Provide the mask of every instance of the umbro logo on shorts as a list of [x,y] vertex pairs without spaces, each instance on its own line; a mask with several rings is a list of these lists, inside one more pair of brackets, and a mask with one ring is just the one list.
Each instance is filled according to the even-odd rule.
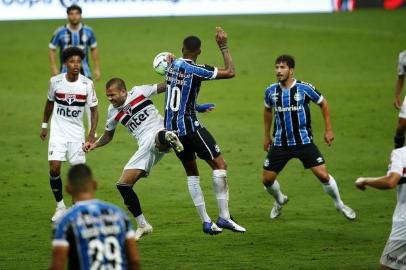
[[324,161],[322,157],[319,157],[315,160],[319,163],[322,163]]
[[267,159],[265,159],[264,163],[264,167],[268,167],[269,165],[269,160]]
[[220,148],[216,143],[215,148],[215,150],[218,154],[220,152]]

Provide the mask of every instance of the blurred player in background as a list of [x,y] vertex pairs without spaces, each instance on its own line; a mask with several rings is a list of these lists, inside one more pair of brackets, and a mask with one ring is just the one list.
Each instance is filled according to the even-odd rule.
[[[216,30],[216,40],[224,59],[225,68],[218,68],[206,65],[199,65],[195,63],[201,51],[201,40],[195,36],[189,36],[184,39],[182,48],[183,58],[176,59],[167,67],[166,76],[167,83],[165,101],[165,129],[176,131],[184,147],[183,151],[176,153],[186,170],[189,191],[203,224],[203,232],[209,234],[216,234],[221,233],[223,228],[238,232],[246,232],[245,228],[237,224],[230,216],[228,205],[229,196],[227,178],[227,165],[214,138],[203,126],[196,115],[196,102],[202,81],[213,79],[227,79],[235,76],[234,66],[227,45],[227,35],[219,26]],[[219,210],[219,216],[216,223],[212,222],[206,211],[204,198],[200,185],[200,178],[195,155],[206,161],[213,171],[213,184]]]
[[43,122],[41,127],[40,138],[45,141],[48,133],[48,122],[52,114],[50,136],[48,150],[48,156],[50,171],[50,183],[53,194],[57,203],[57,207],[51,221],[54,221],[60,217],[66,210],[62,193],[62,184],[60,173],[62,161],[68,160],[72,164],[85,163],[85,155],[82,149],[82,145],[85,141],[85,132],[83,121],[84,106],[87,104],[90,108],[91,112],[91,125],[88,137],[88,141],[94,141],[98,118],[98,113],[97,106],[98,102],[95,89],[92,81],[86,77],[80,74],[81,62],[84,57],[83,51],[76,47],[71,47],[64,50],[62,54],[63,61],[67,69],[66,73],[62,73],[51,78],[49,83],[48,98],[45,104],[43,116]]
[[[81,74],[92,80],[92,75],[88,59],[89,47],[94,67],[94,78],[96,81],[100,79],[100,74],[99,59],[96,39],[93,30],[88,26],[80,22],[81,20],[82,8],[76,5],[73,5],[67,8],[68,24],[60,27],[56,30],[49,44],[49,58],[51,69],[51,75],[54,76],[62,72],[66,72],[66,67],[63,62],[62,55],[63,50],[69,47],[77,47],[83,50],[84,54],[80,71]],[[59,53],[60,59],[60,68],[57,67],[56,50],[59,46],[60,51]],[[86,110],[88,122],[88,128],[89,130],[91,125],[90,120],[90,109],[86,106]]]
[[135,233],[135,238],[137,241],[144,235],[152,232],[153,228],[148,222],[143,214],[138,197],[133,188],[134,185],[140,178],[148,176],[152,168],[169,150],[172,146],[177,151],[182,151],[183,147],[178,138],[174,132],[164,130],[163,119],[150,99],[151,96],[165,91],[165,83],[132,87],[131,91],[127,92],[125,82],[119,78],[113,78],[106,83],[106,96],[111,104],[108,109],[107,121],[104,134],[94,143],[88,141],[84,146],[84,151],[89,151],[107,144],[113,139],[118,122],[123,124],[139,144],[137,152],[131,158],[126,165],[120,178],[116,185],[128,209],[135,217],[138,227]]
[[406,50],[399,54],[398,67],[398,77],[396,85],[394,104],[395,107],[400,110],[399,114],[398,127],[397,127],[394,139],[394,147],[397,148],[403,147],[405,140],[404,136],[406,129],[406,96],[401,104],[400,98],[400,94],[401,94],[404,83],[405,74],[406,70]]
[[367,186],[373,187],[379,189],[392,189],[397,187],[397,204],[393,216],[392,229],[388,240],[382,254],[380,261],[380,270],[399,269],[406,269],[406,187],[406,146],[398,149],[393,150],[391,154],[391,162],[386,176],[371,178],[373,177],[361,177],[357,179],[355,183],[358,189],[365,190]]
[[134,232],[130,220],[123,210],[111,204],[95,199],[94,194],[97,185],[90,169],[86,164],[79,164],[71,167],[68,173],[68,183],[66,187],[67,192],[72,195],[72,199],[75,204],[56,224],[52,244],[52,257],[50,269],[55,270],[60,270],[65,269],[66,260],[68,260],[68,269],[76,270],[83,269],[140,269],[139,257],[134,237]]
[[[345,217],[351,220],[356,218],[356,213],[342,202],[337,185],[333,177],[328,173],[323,156],[317,147],[313,142],[310,114],[310,101],[319,105],[325,122],[325,132],[324,137],[325,141],[328,145],[332,144],[334,137],[330,120],[330,116],[327,102],[323,96],[310,84],[296,80],[293,76],[295,65],[293,57],[286,55],[282,55],[277,58],[275,62],[275,70],[278,83],[273,84],[266,90],[265,97],[264,122],[264,150],[268,152],[267,157],[264,163],[263,179],[263,183],[267,192],[275,198],[275,203],[270,214],[271,219],[277,218],[281,214],[282,206],[288,202],[288,197],[281,192],[279,183],[275,178],[291,158],[299,158],[305,168],[310,168],[314,175],[319,179],[323,186],[325,192],[330,195],[334,202],[336,209],[344,214]],[[274,118],[274,126],[273,139],[271,138],[270,130]]]

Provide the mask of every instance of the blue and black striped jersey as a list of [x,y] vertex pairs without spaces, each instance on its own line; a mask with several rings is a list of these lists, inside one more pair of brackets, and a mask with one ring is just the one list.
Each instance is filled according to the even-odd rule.
[[309,105],[310,101],[319,104],[323,101],[323,97],[312,85],[305,82],[295,81],[292,86],[288,89],[281,88],[280,84],[273,84],[265,91],[265,107],[274,109],[274,117],[273,146],[282,147],[308,144],[312,142],[313,138],[311,124],[311,118]]
[[88,60],[88,52],[89,48],[93,48],[97,47],[97,44],[93,29],[86,25],[82,24],[81,25],[78,31],[72,31],[67,24],[59,28],[55,31],[53,36],[49,44],[49,48],[56,49],[59,45],[60,51],[61,73],[66,72],[66,68],[63,64],[62,57],[62,52],[65,48],[72,47],[77,47],[83,50],[85,54],[85,57],[82,62],[82,74],[91,79],[91,72]]
[[127,262],[125,245],[126,239],[134,237],[134,232],[132,226],[128,217],[123,210],[113,205],[97,200],[90,200],[77,203],[56,223],[52,245],[54,246],[69,246],[69,269],[127,269]]
[[179,58],[172,62],[167,69],[165,75],[167,84],[165,98],[165,129],[178,131],[178,136],[184,136],[194,132],[203,126],[199,120],[195,109],[197,97],[199,92],[202,81],[216,78],[217,72],[217,68],[207,65],[197,65],[192,60]]

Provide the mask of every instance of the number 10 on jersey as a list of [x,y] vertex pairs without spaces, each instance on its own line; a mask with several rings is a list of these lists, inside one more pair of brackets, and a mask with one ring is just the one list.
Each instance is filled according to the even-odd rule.
[[167,92],[166,109],[168,110],[169,108],[173,111],[175,112],[179,110],[180,106],[181,91],[179,87],[176,86],[172,88],[170,85],[167,85]]

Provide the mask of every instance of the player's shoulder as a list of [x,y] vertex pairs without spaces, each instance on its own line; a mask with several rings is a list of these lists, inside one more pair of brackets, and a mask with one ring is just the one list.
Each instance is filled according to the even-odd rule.
[[309,88],[312,90],[316,90],[316,87],[313,85],[307,82],[298,80],[297,79],[296,84],[299,87],[310,89]]
[[65,73],[62,73],[58,74],[54,76],[53,75],[50,79],[50,82],[53,84],[55,84],[63,82]]
[[99,200],[94,200],[94,204],[95,203],[101,208],[105,209],[109,209],[113,211],[114,213],[118,213],[124,215],[126,215],[125,214],[124,210],[117,206],[111,203],[105,201]]
[[58,34],[58,33],[66,31],[67,29],[66,25],[61,25],[63,26],[60,26],[57,28],[56,29],[54,32],[54,35]]
[[391,154],[392,156],[395,155],[399,156],[403,158],[406,158],[406,146],[392,150],[392,154]]
[[266,88],[266,92],[269,92],[274,91],[278,88],[279,84],[277,83],[273,83],[271,84]]
[[91,85],[89,86],[93,85],[93,81],[85,76],[81,74],[79,74],[79,78],[80,82],[84,84],[85,85]]
[[406,50],[405,50],[399,53],[399,60],[404,60],[402,61],[406,62]]
[[93,28],[88,25],[84,24],[83,23],[82,27],[84,31],[91,32],[93,33],[94,32]]

